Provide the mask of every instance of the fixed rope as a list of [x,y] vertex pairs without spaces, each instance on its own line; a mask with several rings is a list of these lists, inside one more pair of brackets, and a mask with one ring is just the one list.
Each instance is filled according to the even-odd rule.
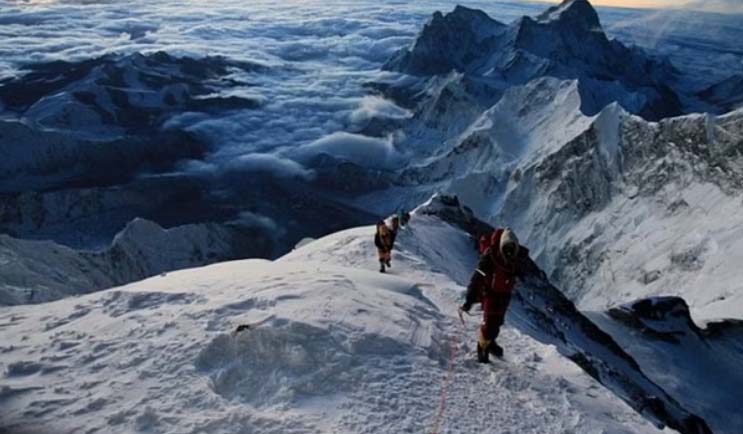
[[[454,367],[459,341],[456,333],[449,339],[450,347],[450,351],[447,369],[447,373],[442,386],[437,411],[435,415],[430,434],[440,434],[444,413],[446,406],[446,399],[454,374]],[[458,313],[461,324],[464,333],[466,330],[461,308]],[[468,312],[467,314],[471,316]]]

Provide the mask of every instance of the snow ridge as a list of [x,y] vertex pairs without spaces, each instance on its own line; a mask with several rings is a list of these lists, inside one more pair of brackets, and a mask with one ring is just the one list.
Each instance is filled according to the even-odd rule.
[[[591,433],[600,430],[622,433],[661,433],[626,404],[643,406],[644,416],[688,434],[709,432],[703,425],[644,377],[620,348],[583,318],[559,292],[546,286],[542,275],[533,273],[509,318],[500,340],[508,350],[507,361],[491,367],[475,364],[472,352],[475,324],[462,329],[455,312],[477,255],[470,235],[435,217],[441,211],[456,223],[474,224],[473,215],[461,211],[455,200],[441,197],[420,208],[399,235],[391,275],[381,275],[374,269],[372,227],[349,229],[312,242],[273,262],[258,260],[236,261],[172,273],[122,287],[51,303],[42,311],[31,306],[15,306],[0,312],[4,336],[0,396],[5,406],[0,425],[5,430],[27,429],[72,431],[102,429],[115,433],[142,430],[165,433],[210,431],[220,433],[257,429],[267,433],[372,432],[421,432],[431,427],[452,341],[457,349],[453,382],[442,426],[449,432],[464,433],[500,422],[520,431]],[[626,401],[619,400],[556,351],[583,362],[583,368]],[[87,390],[86,397],[70,396],[69,392]],[[248,328],[232,334],[238,324]]]
[[[743,349],[740,345],[740,339],[743,334],[743,323],[739,320],[729,320],[712,323],[701,329],[692,320],[688,306],[684,300],[676,297],[657,297],[641,300],[614,308],[605,313],[590,312],[589,317],[603,329],[608,331],[641,365],[644,372],[658,384],[682,401],[691,410],[704,417],[714,433],[735,433],[743,423],[742,417],[738,409],[743,379],[738,368],[743,358]],[[724,375],[709,374],[724,371]]]
[[[735,264],[742,252],[736,237],[740,204],[738,198],[743,190],[743,162],[739,156],[743,140],[743,113],[739,110],[725,115],[695,114],[648,122],[613,103],[591,117],[580,112],[583,101],[577,82],[541,77],[526,84],[508,89],[497,103],[463,123],[442,110],[436,124],[457,123],[457,133],[450,127],[441,131],[438,141],[426,133],[416,137],[416,132],[429,131],[415,118],[402,129],[407,140],[398,146],[411,146],[419,156],[391,182],[395,187],[364,195],[355,202],[379,204],[379,213],[395,211],[385,207],[382,198],[395,193],[408,208],[437,190],[455,194],[472,210],[493,224],[513,226],[527,244],[534,246],[533,254],[540,265],[582,308],[603,309],[638,298],[666,294],[682,295],[690,304],[697,320],[736,317],[734,298]],[[720,283],[710,290],[709,279]]]

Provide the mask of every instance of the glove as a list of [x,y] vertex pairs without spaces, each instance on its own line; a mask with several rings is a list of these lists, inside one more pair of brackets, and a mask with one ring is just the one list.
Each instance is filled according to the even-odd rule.
[[460,308],[461,310],[465,312],[469,312],[472,307],[472,304],[470,303],[465,302]]

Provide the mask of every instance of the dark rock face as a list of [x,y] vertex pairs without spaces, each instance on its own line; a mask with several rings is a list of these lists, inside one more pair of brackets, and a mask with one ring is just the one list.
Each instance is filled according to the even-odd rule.
[[680,343],[679,337],[683,337],[688,331],[699,333],[699,330],[692,320],[688,306],[683,299],[676,297],[660,297],[653,299],[644,299],[625,306],[610,309],[608,313],[611,318],[639,331],[644,335],[652,339],[663,340],[672,343]]
[[0,121],[0,145],[11,157],[0,162],[0,192],[9,193],[109,186],[128,182],[138,172],[160,172],[172,169],[175,162],[185,159],[202,159],[207,151],[207,145],[190,133],[180,130],[153,130],[148,133],[138,132],[101,140],[93,137],[77,137],[63,132],[30,126],[21,121]]
[[489,52],[492,41],[490,37],[506,29],[505,25],[492,19],[483,12],[457,5],[452,13],[444,15],[440,12],[436,11],[430,21],[425,24],[413,46],[408,50],[401,50],[394,57],[387,61],[384,67],[386,69],[403,71],[414,75],[429,75],[444,74],[454,70],[462,71],[468,68],[470,64],[479,60]]
[[526,17],[507,25],[492,19],[482,12],[459,6],[446,15],[436,12],[424,26],[415,42],[408,48],[401,50],[386,62],[383,68],[417,76],[441,75],[454,71],[473,77],[500,83],[497,87],[504,88],[525,83],[539,77],[550,76],[562,79],[577,79],[584,102],[582,110],[591,116],[616,99],[627,110],[651,120],[682,114],[683,108],[673,84],[678,73],[668,61],[653,57],[636,47],[627,47],[615,40],[609,40],[603,31],[597,13],[586,0],[566,0],[560,5],[550,8],[535,19]]
[[370,169],[351,162],[339,160],[327,154],[322,154],[308,164],[313,170],[315,174],[313,182],[313,186],[317,187],[323,190],[338,192],[344,194],[364,193],[375,190],[391,187],[393,178],[392,173],[377,169]]
[[471,209],[461,204],[457,196],[437,194],[427,203],[417,208],[416,212],[422,215],[434,215],[451,224],[462,229],[474,237],[476,246],[480,235],[492,233],[492,227],[486,223],[476,218]]
[[209,201],[209,186],[194,178],[171,176],[138,179],[128,183],[105,187],[85,187],[47,191],[29,191],[0,194],[0,231],[13,237],[42,240],[51,239],[59,243],[75,248],[97,248],[108,245],[113,237],[131,220],[140,217],[156,221],[166,227],[178,226],[197,221],[226,221],[234,212]]
[[601,26],[598,14],[587,0],[570,0],[562,3],[562,4],[551,7],[537,17],[537,20],[545,22],[558,18],[561,24],[567,25],[589,31],[601,31]]
[[554,344],[562,354],[574,361],[590,375],[624,400],[637,411],[660,426],[667,426],[685,434],[712,433],[705,420],[691,412],[644,374],[635,359],[622,349],[612,337],[603,331],[579,311],[559,290],[549,283],[545,275],[531,259],[525,259],[522,265],[527,275],[517,293],[511,308],[510,321],[520,329],[541,341]]
[[723,320],[707,324],[702,328],[693,322],[687,303],[681,298],[668,296],[644,299],[612,308],[607,313],[591,312],[590,317],[596,321],[633,355],[645,373],[688,409],[703,418],[715,433],[737,434],[743,418],[739,411],[743,378],[739,368],[743,358],[743,320]]
[[[570,359],[641,414],[661,427],[666,426],[683,434],[712,434],[706,421],[690,411],[644,374],[636,360],[631,356],[608,334],[575,308],[574,304],[557,288],[550,283],[545,274],[529,257],[522,257],[520,267],[524,272],[524,277],[515,294],[506,320],[523,332],[542,342],[555,345],[559,352]],[[490,226],[472,216],[455,197],[439,195],[417,211],[438,216],[443,220],[467,231],[474,237],[479,236],[485,228],[492,230]],[[641,314],[653,317],[684,317],[689,314],[684,301],[669,299],[660,302],[655,308],[649,309],[645,303],[641,303],[636,307]]]
[[[654,194],[670,179],[683,179],[685,174],[690,172],[699,179],[719,186],[724,191],[734,195],[743,190],[743,169],[738,156],[743,146],[743,112],[737,111],[726,115],[714,118],[703,115],[665,119],[659,123],[654,124],[631,118],[625,118],[621,128],[624,174],[628,181],[637,186],[642,194]],[[671,161],[656,170],[650,170],[651,166],[666,159]]]

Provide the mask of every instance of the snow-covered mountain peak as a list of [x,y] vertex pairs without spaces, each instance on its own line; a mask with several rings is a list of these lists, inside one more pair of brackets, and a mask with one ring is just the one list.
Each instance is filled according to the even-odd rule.
[[603,32],[598,14],[591,4],[586,0],[564,0],[561,4],[551,7],[541,14],[537,16],[537,20],[541,22],[561,22],[561,24],[572,26],[579,29]]
[[164,229],[156,223],[142,218],[137,218],[127,224],[125,228],[116,235],[110,245],[98,250],[77,250],[49,241],[24,240],[0,234],[0,262],[3,272],[0,276],[0,306],[47,302],[58,299],[102,290],[173,270],[245,257],[271,257],[274,240],[259,228],[236,228],[229,225],[212,223],[190,224]]
[[[557,152],[569,143],[590,129],[598,122],[609,127],[625,112],[616,105],[609,106],[596,116],[587,116],[581,113],[582,99],[580,95],[579,84],[576,80],[560,80],[553,78],[543,77],[522,86],[516,86],[508,89],[498,103],[485,111],[457,137],[442,147],[433,155],[417,164],[413,164],[402,173],[402,179],[415,185],[432,181],[450,183],[452,190],[475,209],[478,215],[491,216],[502,198],[487,198],[480,196],[492,194],[487,187],[483,189],[475,179],[480,178],[506,180],[517,168],[535,163]],[[607,140],[606,148],[612,148]]]
[[[697,322],[737,316],[734,306],[740,295],[731,290],[737,277],[733,263],[740,259],[740,238],[728,234],[739,233],[740,197],[743,186],[743,165],[739,155],[743,138],[741,110],[724,115],[692,114],[650,122],[627,112],[623,103],[597,104],[592,93],[581,86],[586,80],[564,80],[542,77],[504,91],[499,101],[483,111],[457,133],[439,142],[426,142],[434,151],[399,173],[398,185],[411,189],[409,207],[425,192],[440,191],[458,195],[462,201],[489,222],[512,225],[553,280],[559,283],[582,308],[603,309],[638,298],[671,294],[685,297]],[[441,110],[438,122],[444,126],[458,119]],[[365,199],[377,204],[388,192],[374,193]],[[585,105],[601,107],[595,115],[585,115]],[[649,245],[636,243],[637,238],[653,240]],[[415,124],[405,132],[410,137],[416,133]],[[593,90],[606,90],[603,84]],[[708,280],[716,283],[713,291]]]
[[431,36],[437,35],[441,36],[455,32],[460,32],[460,37],[472,38],[473,42],[481,42],[486,38],[495,34],[505,25],[487,15],[484,11],[470,8],[461,5],[457,5],[450,13],[443,14],[439,11],[434,12],[432,19],[425,25],[421,35],[427,34]]
[[458,4],[451,12],[444,15],[439,11],[434,12],[434,17],[438,17],[451,23],[459,21],[459,22],[471,24],[492,25],[496,25],[500,24],[498,21],[491,18],[482,10],[466,7]]
[[384,64],[384,69],[420,76],[442,75],[455,70],[478,82],[479,94],[490,103],[504,90],[511,86],[524,84],[534,79],[547,76],[563,79],[577,79],[586,103],[581,109],[587,114],[595,114],[611,102],[618,101],[626,110],[649,119],[657,119],[680,114],[684,111],[679,94],[683,90],[675,89],[677,72],[667,60],[657,58],[636,47],[627,47],[617,40],[609,40],[602,29],[596,12],[586,0],[573,0],[549,9],[535,19],[526,16],[507,25],[486,17],[484,13],[465,8],[459,8],[446,15],[438,13],[425,25],[412,45],[396,53]]
[[406,67],[411,73],[419,75],[430,75],[447,73],[453,70],[461,70],[465,68],[469,60],[480,56],[480,52],[488,46],[488,39],[502,31],[505,25],[491,18],[482,11],[461,6],[457,6],[452,12],[446,14],[436,11],[431,18],[423,27],[419,35],[411,46],[410,51],[414,53]]

